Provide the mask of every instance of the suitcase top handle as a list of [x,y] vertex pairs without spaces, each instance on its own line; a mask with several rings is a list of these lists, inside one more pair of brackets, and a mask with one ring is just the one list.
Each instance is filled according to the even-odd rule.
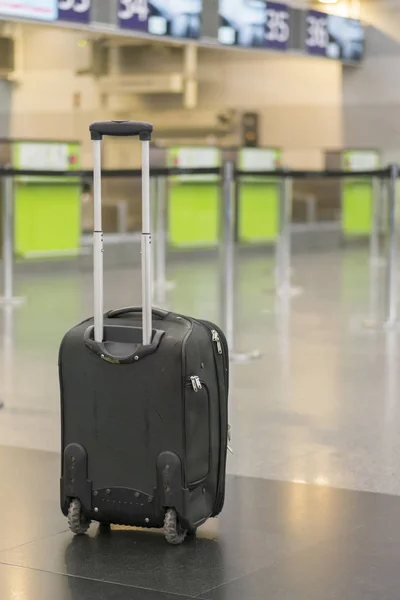
[[153,125],[147,122],[131,121],[104,121],[102,122],[95,122],[90,125],[89,129],[91,133],[91,139],[97,141],[102,139],[104,135],[109,136],[123,137],[134,136],[139,136],[141,141],[150,141],[153,129]]

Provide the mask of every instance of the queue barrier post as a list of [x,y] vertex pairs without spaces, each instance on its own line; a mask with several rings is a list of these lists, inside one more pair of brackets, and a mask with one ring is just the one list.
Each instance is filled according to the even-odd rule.
[[154,286],[157,302],[166,303],[166,292],[175,286],[174,282],[168,281],[166,273],[167,251],[167,195],[168,181],[166,176],[159,176],[154,179],[155,183],[154,190],[155,208],[154,212],[155,220],[155,254],[155,279]]
[[373,328],[377,327],[381,318],[380,311],[380,283],[379,279],[380,269],[385,262],[381,255],[380,239],[381,235],[381,217],[383,194],[383,180],[377,177],[373,177],[372,182],[372,219],[369,249],[369,316],[364,322],[364,326],[368,328]]
[[397,228],[396,191],[397,181],[399,174],[399,169],[397,165],[390,165],[389,170],[389,177],[387,182],[388,198],[388,217],[387,232],[388,236],[387,245],[387,263],[386,284],[385,288],[386,294],[387,309],[386,314],[386,326],[389,327],[396,325],[398,310],[398,251]]
[[15,306],[21,304],[25,299],[19,298],[13,296],[14,270],[14,192],[13,177],[6,175],[2,179],[2,236],[3,240],[2,255],[2,273],[1,282],[2,293],[0,296],[0,306]]
[[[3,379],[5,394],[13,394],[14,388],[13,389],[14,379],[13,369],[14,363],[14,317],[15,313],[12,304],[4,305],[1,315],[3,324],[2,334],[2,358],[1,365],[2,373],[4,374]],[[0,409],[4,407],[4,397],[0,397]]]
[[373,177],[372,182],[372,222],[370,238],[370,263],[374,266],[382,266],[384,263],[380,250],[380,243],[382,211],[383,193],[382,184],[382,180],[377,177]]
[[275,269],[276,277],[276,294],[281,297],[290,296],[298,296],[301,292],[301,288],[292,287],[291,282],[292,273],[291,248],[291,229],[292,215],[293,193],[293,180],[287,172],[282,178],[280,184],[279,213],[279,221],[278,225],[279,229],[276,247],[276,265]]
[[260,357],[260,352],[256,350],[249,352],[236,352],[234,331],[235,327],[235,242],[236,235],[235,228],[236,209],[235,176],[235,163],[232,161],[226,161],[223,167],[222,204],[222,232],[220,248],[221,280],[221,290],[220,294],[221,302],[221,319],[223,324],[222,328],[226,336],[230,353],[230,361],[234,363],[246,363],[251,361]]

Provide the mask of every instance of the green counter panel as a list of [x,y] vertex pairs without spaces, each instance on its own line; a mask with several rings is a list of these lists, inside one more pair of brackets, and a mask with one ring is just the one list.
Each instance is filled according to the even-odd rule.
[[168,213],[169,229],[169,245],[173,248],[204,248],[218,245],[219,235],[219,218],[220,186],[214,182],[199,182],[192,183],[171,183],[169,193],[169,209]]
[[73,256],[78,254],[80,243],[80,185],[63,183],[59,185],[51,184],[16,183],[15,190],[15,253],[18,258],[38,258],[68,256]]
[[372,226],[373,198],[373,189],[371,181],[352,181],[346,180],[343,186],[342,197],[342,224],[343,232],[349,236],[361,236],[369,234]]
[[275,240],[278,234],[279,218],[279,190],[276,182],[243,182],[240,188],[239,205],[239,216],[238,231],[239,241],[243,243],[254,243],[267,242]]
[[[342,229],[345,236],[350,237],[366,236],[370,234],[372,228],[373,214],[373,185],[372,178],[358,179],[345,179],[342,184]],[[341,168],[351,171],[366,171],[380,168],[380,155],[376,150],[370,149],[348,149],[342,152],[341,159]]]

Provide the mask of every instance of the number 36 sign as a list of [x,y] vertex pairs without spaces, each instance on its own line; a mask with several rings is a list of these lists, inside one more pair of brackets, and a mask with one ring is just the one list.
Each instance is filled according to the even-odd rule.
[[319,11],[309,10],[306,17],[307,28],[306,41],[306,49],[309,54],[320,56],[326,56],[329,42],[328,21],[328,15]]
[[59,20],[75,22],[88,24],[90,22],[91,0],[58,0],[58,4],[59,14],[58,18]]

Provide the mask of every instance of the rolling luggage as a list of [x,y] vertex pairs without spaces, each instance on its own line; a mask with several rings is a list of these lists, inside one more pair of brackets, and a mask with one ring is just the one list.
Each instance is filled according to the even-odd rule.
[[[70,528],[76,534],[86,533],[92,519],[108,524],[163,528],[168,543],[179,544],[209,518],[219,514],[224,504],[228,427],[227,414],[229,374],[227,342],[221,330],[211,323],[151,307],[151,263],[149,146],[153,126],[147,122],[94,122],[90,127],[94,150],[94,317],[79,324],[65,335],[59,350],[62,440],[61,507],[68,520]],[[142,308],[129,307],[103,313],[103,237],[101,219],[101,143],[104,135],[115,136],[138,136],[142,143]]]

